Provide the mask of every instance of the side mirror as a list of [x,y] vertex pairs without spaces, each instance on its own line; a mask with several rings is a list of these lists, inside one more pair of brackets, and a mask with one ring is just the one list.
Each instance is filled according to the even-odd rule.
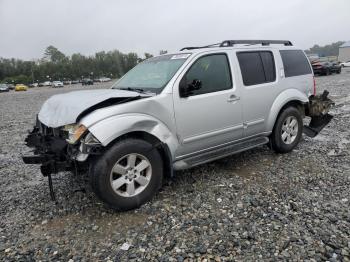
[[202,84],[200,80],[199,79],[195,79],[189,84],[185,83],[187,82],[185,77],[180,81],[179,88],[180,97],[187,97],[193,94],[193,91],[198,90],[202,87]]

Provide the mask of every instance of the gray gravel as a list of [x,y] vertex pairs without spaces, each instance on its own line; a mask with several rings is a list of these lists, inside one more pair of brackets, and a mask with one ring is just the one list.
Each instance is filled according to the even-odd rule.
[[[118,261],[123,260],[198,261],[203,257],[211,261],[254,260],[313,260],[350,261],[350,155],[350,68],[341,74],[316,78],[318,90],[328,89],[336,103],[333,113],[335,119],[314,139],[304,137],[298,148],[291,153],[283,155],[274,154],[266,147],[261,147],[186,171],[176,173],[174,180],[169,180],[154,200],[137,210],[123,213],[117,213],[105,208],[88,189],[84,193],[82,179],[68,174],[59,174],[53,178],[58,204],[51,203],[46,179],[42,177],[37,166],[23,165],[20,155],[28,150],[23,143],[27,130],[31,128],[36,114],[45,100],[54,94],[82,88],[81,86],[67,87],[61,89],[39,88],[20,93],[13,92],[0,94],[1,119],[0,124],[0,261],[29,260],[53,260],[72,261],[105,260]],[[105,87],[96,85],[88,88]]]

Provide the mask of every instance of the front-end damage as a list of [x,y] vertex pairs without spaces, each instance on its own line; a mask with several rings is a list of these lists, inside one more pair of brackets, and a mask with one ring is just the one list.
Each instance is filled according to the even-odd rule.
[[41,173],[49,179],[50,191],[53,200],[54,196],[52,188],[51,175],[63,171],[69,171],[76,174],[84,173],[88,171],[89,167],[89,157],[100,154],[104,147],[89,131],[83,124],[70,124],[73,123],[79,123],[83,118],[91,113],[105,108],[138,100],[145,98],[151,97],[155,94],[143,94],[137,92],[114,89],[108,89],[104,90],[91,90],[77,91],[53,96],[44,103],[37,117],[36,124],[25,140],[26,144],[33,151],[28,155],[22,156],[24,163],[29,164],[41,164]]
[[332,120],[333,116],[328,113],[334,104],[334,102],[330,99],[328,97],[329,92],[326,90],[320,95],[313,95],[309,97],[309,102],[305,109],[305,115],[311,117],[311,120],[308,126],[304,125],[303,131],[306,135],[310,137],[314,137]]
[[87,160],[90,155],[95,155],[100,154],[102,147],[101,143],[87,130],[79,137],[79,140],[74,143],[70,140],[70,133],[64,128],[51,128],[44,125],[37,119],[36,124],[25,140],[27,146],[32,149],[31,154],[22,156],[24,163],[29,164],[40,164],[41,173],[49,179],[50,193],[53,200],[55,199],[52,187],[51,175],[63,171],[69,171],[73,173],[80,173],[88,171],[88,165]]
[[99,154],[102,148],[101,143],[86,130],[84,134],[81,134],[78,141],[71,142],[69,132],[63,128],[51,128],[46,126],[37,120],[36,124],[32,131],[30,132],[25,140],[27,146],[33,149],[32,154],[23,156],[23,161],[27,164],[41,164],[41,171],[44,176],[62,171],[71,171],[75,172],[77,168],[79,164],[79,170],[84,169],[84,163],[87,159],[89,155],[94,155]]

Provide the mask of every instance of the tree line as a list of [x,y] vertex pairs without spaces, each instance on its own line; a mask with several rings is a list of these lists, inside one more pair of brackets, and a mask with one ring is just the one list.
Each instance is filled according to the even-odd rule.
[[[24,61],[20,59],[10,58],[12,59],[0,58],[0,81],[10,83],[24,83],[41,82],[51,80],[75,80],[87,77],[92,78],[104,77],[119,78],[132,68],[138,63],[153,56],[149,53],[145,53],[143,58],[139,57],[136,53],[123,53],[117,50],[107,52],[103,51],[95,53],[93,56],[85,56],[79,53],[68,56],[63,53],[54,46],[48,46],[45,51],[43,58],[36,61]],[[165,51],[160,51],[164,53]]]

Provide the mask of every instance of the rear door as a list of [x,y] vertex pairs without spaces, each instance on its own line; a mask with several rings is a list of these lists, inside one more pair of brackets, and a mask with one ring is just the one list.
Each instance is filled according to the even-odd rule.
[[280,87],[277,74],[277,70],[274,51],[270,50],[242,50],[236,52],[236,56],[239,70],[240,70],[240,77],[237,83],[242,91],[242,96],[245,102],[242,104],[244,129],[244,136],[247,137],[265,132],[265,122],[267,119],[271,106],[280,90]]

